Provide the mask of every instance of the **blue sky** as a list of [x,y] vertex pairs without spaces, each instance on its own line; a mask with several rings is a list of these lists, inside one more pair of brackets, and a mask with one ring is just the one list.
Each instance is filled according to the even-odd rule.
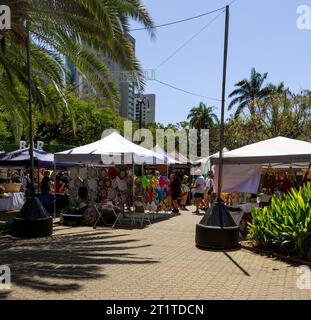
[[[311,89],[311,30],[299,30],[296,25],[297,15],[296,11],[298,6],[304,4],[311,5],[311,0],[237,0],[230,8],[230,31],[228,61],[227,94],[232,91],[235,83],[244,78],[249,76],[251,68],[255,67],[259,72],[269,72],[268,81],[276,83],[284,81],[286,86],[295,92],[305,89]],[[169,61],[156,70],[155,74],[157,79],[183,89],[209,97],[220,98],[223,54],[224,20],[224,15],[221,15],[201,33]],[[168,27],[156,29],[156,40],[151,40],[146,31],[137,31],[132,33],[136,40],[136,53],[143,69],[153,69],[182,45],[219,13]],[[215,106],[215,112],[218,116],[220,112],[220,103],[203,98],[193,96],[174,90],[154,81],[148,81],[145,93],[156,93],[156,121],[167,124],[186,120],[190,109],[201,101]],[[210,11],[228,4],[231,0],[194,0],[190,1],[170,0],[142,0],[154,19],[156,25],[193,16]],[[132,23],[132,28],[139,27],[136,23]]]

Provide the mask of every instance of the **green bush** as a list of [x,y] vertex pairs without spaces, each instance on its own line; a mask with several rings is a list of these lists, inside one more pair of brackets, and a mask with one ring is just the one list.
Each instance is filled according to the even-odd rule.
[[282,252],[292,256],[297,256],[311,260],[311,184],[302,187],[298,190],[294,189],[287,195],[281,198],[273,197],[270,206],[260,209],[254,209],[252,212],[252,222],[249,231],[249,238],[256,241],[260,247],[266,248]]

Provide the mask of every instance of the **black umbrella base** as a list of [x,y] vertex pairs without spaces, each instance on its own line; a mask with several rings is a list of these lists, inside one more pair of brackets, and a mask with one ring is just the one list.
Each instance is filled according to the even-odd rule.
[[53,221],[52,216],[48,218],[33,220],[27,220],[19,218],[15,218],[13,222],[13,227],[12,234],[14,237],[23,238],[27,238],[46,237],[52,235],[53,231]]
[[233,249],[239,247],[239,226],[225,227],[223,228],[219,227],[209,226],[198,224],[196,226],[196,233],[195,242],[198,247],[223,250],[226,249]]
[[50,236],[53,232],[53,218],[49,216],[49,215],[39,199],[34,197],[35,198],[28,198],[25,203],[19,214],[13,221],[12,235],[16,237],[23,238],[43,237]]

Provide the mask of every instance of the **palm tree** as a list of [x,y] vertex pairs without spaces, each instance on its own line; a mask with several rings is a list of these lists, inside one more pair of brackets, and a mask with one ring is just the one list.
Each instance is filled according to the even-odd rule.
[[219,124],[219,120],[216,114],[213,113],[214,107],[208,107],[202,102],[200,102],[199,106],[191,109],[189,114],[187,118],[189,120],[190,118],[190,123],[191,127],[192,127],[199,130],[202,129],[208,129],[212,128],[216,125],[214,124]]
[[200,102],[199,106],[191,109],[189,114],[187,118],[189,120],[190,118],[190,127],[194,128],[198,130],[197,135],[197,156],[201,157],[201,149],[202,151],[201,144],[201,130],[204,129],[210,129],[214,128],[218,123],[219,125],[219,120],[216,114],[213,113],[214,107],[209,106],[208,108],[203,102]]
[[256,110],[256,101],[266,97],[276,88],[271,87],[271,84],[265,85],[264,84],[267,78],[268,73],[261,74],[254,69],[256,68],[252,68],[251,73],[250,79],[245,79],[235,84],[236,89],[228,96],[233,99],[228,107],[229,112],[237,104],[237,109],[235,113],[235,117],[237,117],[243,112],[245,108],[248,108],[250,114],[253,120],[255,118]]
[[104,0],[100,1],[86,0],[3,0],[1,4],[10,6],[12,14],[12,30],[0,31],[0,106],[11,114],[14,119],[23,118],[27,112],[22,106],[25,105],[25,97],[23,93],[27,88],[26,48],[27,44],[27,37],[25,27],[25,21],[29,21],[32,41],[31,49],[33,77],[33,93],[35,105],[55,113],[53,109],[54,103],[49,99],[52,88],[66,104],[64,92],[65,86],[65,76],[68,71],[64,62],[64,57],[68,57],[80,73],[90,84],[96,93],[102,95],[111,106],[119,102],[119,94],[114,78],[106,64],[100,57],[104,56],[120,64],[124,70],[137,72],[138,85],[143,86],[141,69],[128,36],[129,30],[129,19],[135,20],[142,24],[153,37],[153,22],[146,9],[139,0]]

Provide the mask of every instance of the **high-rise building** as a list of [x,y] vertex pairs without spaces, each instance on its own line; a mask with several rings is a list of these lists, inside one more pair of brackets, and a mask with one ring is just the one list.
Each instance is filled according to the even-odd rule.
[[[135,84],[132,78],[127,71],[123,69],[120,65],[110,59],[106,57],[102,57],[102,60],[106,63],[110,70],[118,88],[120,93],[120,104],[116,107],[116,111],[123,117],[130,120],[135,120],[135,108],[134,104],[135,96]],[[94,93],[91,87],[86,80],[76,69],[70,61],[67,58],[66,61],[75,90],[77,96],[81,98],[88,95]],[[135,52],[135,40],[132,36],[128,35],[128,37],[132,44]]]
[[147,124],[154,123],[155,121],[156,100],[156,98],[155,94],[142,94],[140,95],[136,95],[135,100],[135,120],[140,121],[140,117],[141,115],[142,123]]

